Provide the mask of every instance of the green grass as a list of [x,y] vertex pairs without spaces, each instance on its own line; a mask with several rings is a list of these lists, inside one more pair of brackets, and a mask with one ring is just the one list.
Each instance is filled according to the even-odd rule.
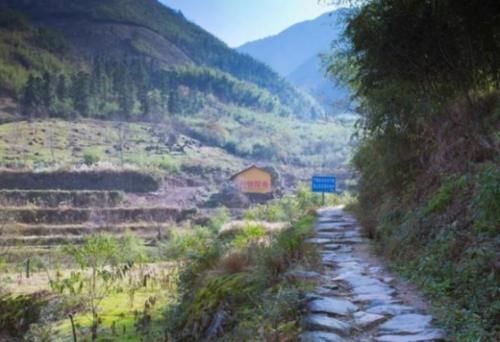
[[[145,169],[160,169],[172,171],[178,170],[181,165],[199,165],[202,159],[205,167],[215,166],[223,164],[232,169],[236,170],[243,165],[239,158],[229,155],[218,149],[207,147],[188,149],[185,154],[169,152],[169,147],[163,143],[159,132],[150,132],[154,125],[136,123],[124,124],[127,128],[126,138],[122,155],[119,148],[120,143],[118,126],[113,122],[93,120],[83,120],[72,122],[54,119],[29,122],[25,121],[0,125],[0,165],[6,167],[37,169],[50,167],[54,168],[68,168],[85,164],[86,156],[110,166],[121,167],[122,156],[125,164]],[[165,126],[163,133],[172,132],[182,139],[181,135]],[[158,146],[162,149],[158,152],[153,149],[147,150]]]
[[[476,166],[474,173],[451,176],[445,179],[440,187],[427,194],[420,204],[414,204],[408,209],[402,201],[387,200],[387,204],[381,207],[379,214],[380,223],[377,228],[380,251],[391,259],[393,268],[419,287],[430,300],[435,318],[448,329],[449,336],[455,341],[492,341],[498,339],[500,328],[498,321],[500,313],[500,275],[495,265],[500,244],[498,227],[500,220],[498,207],[500,178],[497,166],[491,162]],[[408,196],[412,196],[414,192],[409,192]]]
[[[109,121],[89,120],[66,121],[57,119],[14,122],[0,125],[0,167],[37,169],[50,168],[69,168],[79,165],[100,163],[121,167],[126,164],[144,169],[161,170],[177,174],[184,166],[198,167],[202,165],[205,169],[214,169],[236,171],[257,160],[262,163],[275,163],[289,166],[291,172],[301,167],[315,167],[322,165],[328,168],[339,168],[344,169],[351,152],[350,138],[353,128],[334,122],[302,122],[298,120],[259,113],[231,106],[223,106],[223,112],[215,113],[208,109],[191,116],[180,116],[170,124],[126,123],[121,124]],[[178,147],[192,138],[201,140],[202,146],[189,145],[181,153]],[[165,138],[169,136],[175,136],[176,144],[170,145]],[[120,124],[125,128],[121,134]]]
[[442,211],[450,204],[453,199],[453,196],[457,194],[459,191],[463,190],[466,184],[466,179],[464,176],[460,177],[452,176],[447,179],[430,199],[424,209],[424,214],[429,215],[434,213],[438,213]]
[[63,72],[71,69],[68,62],[63,60],[59,57],[49,51],[36,46],[37,39],[33,31],[23,31],[19,32],[0,29],[0,88],[12,91],[16,94],[20,94],[29,76],[29,71],[25,68],[28,66],[37,73],[43,70],[54,72]]
[[424,294],[431,299],[433,312],[440,323],[447,327],[455,341],[492,341],[500,331],[500,326],[495,321],[500,313],[500,291],[498,285],[500,281],[498,274],[488,266],[495,257],[495,242],[478,241],[478,245],[467,247],[460,251],[461,257],[454,259],[453,254],[458,253],[455,249],[460,248],[460,233],[448,227],[429,243],[418,253],[418,257],[412,261],[396,262],[395,269],[423,290]]
[[[153,288],[142,289],[135,293],[134,300],[132,306],[128,293],[122,293],[114,294],[102,300],[100,315],[102,322],[99,333],[98,341],[107,341],[111,339],[123,341],[143,341],[145,337],[151,340],[160,340],[164,333],[163,311],[165,306],[172,302],[171,294],[167,289],[162,289],[158,287]],[[148,332],[142,336],[138,332],[136,327],[137,321],[137,313],[143,311],[146,303],[150,297],[155,297],[156,301],[154,307],[148,312],[151,316],[151,324],[148,328]],[[53,338],[63,341],[72,341],[71,325],[69,319],[64,319],[53,324]],[[87,330],[87,339],[89,338],[88,331],[92,322],[91,314],[77,314],[75,317],[75,324],[78,328],[80,338],[84,336]]]
[[214,118],[212,124],[207,118],[207,114],[211,118],[211,113],[204,113],[186,118],[186,122],[192,129],[203,137],[219,137],[217,143],[221,148],[230,143],[234,144],[236,153],[242,155],[261,157],[255,145],[261,145],[277,160],[292,163],[300,163],[315,167],[323,165],[329,167],[342,165],[346,163],[351,153],[351,137],[353,133],[353,127],[349,124],[344,124],[334,121],[324,121],[310,122],[298,120],[290,117],[286,118],[262,113],[258,113],[232,106],[227,106],[227,112],[220,113],[218,118],[213,114]]
[[482,167],[476,178],[476,189],[473,201],[473,205],[477,213],[476,220],[474,227],[479,232],[487,233],[490,237],[498,236],[499,232],[500,222],[500,171],[496,164],[488,163]]
[[[123,341],[162,341],[168,332],[173,337],[187,336],[196,339],[204,335],[209,322],[221,307],[229,313],[225,326],[225,340],[270,340],[294,340],[300,332],[300,309],[304,292],[310,290],[314,283],[289,278],[286,273],[298,269],[310,269],[317,265],[318,259],[315,248],[303,240],[312,235],[315,216],[306,214],[315,203],[310,194],[302,194],[269,205],[275,208],[293,207],[297,215],[289,227],[278,230],[266,230],[265,226],[250,225],[232,234],[219,234],[220,227],[228,220],[227,212],[221,210],[206,227],[187,227],[173,232],[166,245],[150,250],[140,260],[156,260],[162,263],[144,265],[154,273],[145,288],[142,284],[141,265],[137,264],[132,270],[126,271],[125,278],[114,278],[110,284],[103,278],[98,280],[98,291],[105,296],[98,306],[99,326],[98,341],[118,340]],[[78,273],[75,265],[59,259],[53,254],[40,256],[53,267],[50,274],[55,281],[51,287],[47,284],[47,275],[40,268],[30,280],[23,283],[29,293],[46,290],[50,295],[40,318],[29,331],[27,338],[36,340],[48,336],[59,341],[71,341],[72,335],[68,312],[77,312],[74,316],[79,340],[89,340],[92,316],[83,304],[90,305],[90,267]],[[134,247],[124,250],[113,243],[109,253],[132,258]],[[82,247],[69,248],[65,250],[85,261],[91,254]],[[22,273],[23,260],[11,266],[12,276],[1,281],[15,281],[14,274]],[[123,264],[117,264],[110,274],[114,274]],[[107,290],[103,290],[104,283],[112,286]],[[164,260],[175,260],[175,266],[170,263]]]
[[[171,257],[185,261],[181,273],[179,287],[182,298],[178,304],[167,312],[169,330],[175,339],[198,340],[206,336],[209,324],[217,312],[224,311],[227,317],[223,324],[224,335],[221,340],[296,340],[300,330],[300,308],[304,292],[314,287],[314,282],[289,279],[286,274],[289,270],[310,269],[317,264],[318,257],[313,246],[305,243],[305,239],[313,234],[314,215],[304,215],[310,208],[309,204],[300,209],[297,199],[293,199],[298,216],[289,228],[267,231],[264,226],[250,224],[231,234],[218,235],[217,231],[203,230],[196,230],[175,236],[165,247]],[[289,203],[279,202],[273,206],[288,206]]]

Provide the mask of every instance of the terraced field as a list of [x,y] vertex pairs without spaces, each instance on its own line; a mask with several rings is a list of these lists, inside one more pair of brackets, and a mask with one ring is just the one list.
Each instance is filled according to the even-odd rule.
[[[134,176],[126,175],[126,182],[119,179],[125,175],[116,173],[114,182],[103,181],[103,175],[83,173],[65,174],[66,179],[71,176],[74,181],[71,187],[65,186],[65,182],[54,181],[51,190],[48,182],[40,181],[44,177],[34,174],[32,178],[39,181],[26,182],[32,189],[23,186],[23,189],[13,189],[13,183],[5,181],[13,173],[0,173],[0,246],[9,247],[26,247],[30,246],[47,247],[68,243],[78,243],[85,235],[106,232],[121,236],[128,232],[136,234],[150,243],[165,236],[170,225],[183,220],[194,214],[196,210],[177,207],[158,205],[137,201],[137,196],[145,196],[150,193],[131,193],[131,189],[140,190],[141,186],[133,182],[145,182],[146,189],[159,188],[152,177],[142,174]],[[98,182],[90,183],[89,179],[101,179],[101,187],[107,190],[96,190]],[[81,184],[80,189],[75,190],[74,184]],[[44,178],[58,178],[46,174]],[[90,184],[91,190],[85,188],[85,184]]]

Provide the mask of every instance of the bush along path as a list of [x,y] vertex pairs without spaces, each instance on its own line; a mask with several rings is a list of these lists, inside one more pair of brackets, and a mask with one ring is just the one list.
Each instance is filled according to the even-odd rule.
[[399,283],[385,271],[383,266],[368,251],[370,242],[361,236],[359,227],[354,219],[343,211],[340,207],[322,209],[318,211],[318,221],[315,228],[315,236],[307,241],[318,246],[321,250],[322,272],[317,274],[318,285],[313,292],[307,295],[307,312],[303,319],[304,331],[301,335],[301,341],[370,341],[393,342],[434,341],[446,340],[445,333],[432,324],[432,316],[425,313],[425,305],[407,285]]

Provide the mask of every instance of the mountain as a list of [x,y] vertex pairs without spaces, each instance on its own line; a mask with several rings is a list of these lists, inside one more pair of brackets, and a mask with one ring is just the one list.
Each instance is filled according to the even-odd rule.
[[325,76],[321,60],[317,55],[313,55],[286,77],[290,82],[303,90],[315,98],[318,102],[324,106],[327,112],[331,112],[336,109],[340,110],[349,107],[350,94],[346,87],[339,85],[334,81]]
[[332,41],[338,40],[344,29],[344,20],[349,11],[346,9],[341,9],[322,15],[315,19],[296,24],[274,36],[247,43],[238,48],[240,52],[245,53],[267,64],[298,87],[313,96],[330,113],[332,105],[339,109],[346,108],[349,95],[346,89],[335,85],[333,81],[326,79],[322,67],[320,54],[329,52]]
[[[167,7],[155,0],[88,0],[84,2],[77,0],[0,0],[1,17],[0,22],[0,47],[6,52],[0,58],[0,91],[20,98],[22,89],[26,87],[30,74],[41,75],[45,72],[53,74],[65,74],[71,79],[70,70],[95,71],[96,59],[104,60],[108,63],[125,63],[128,67],[139,60],[138,74],[145,68],[148,83],[161,71],[170,72],[164,79],[155,81],[160,84],[182,74],[184,84],[174,81],[175,85],[191,87],[199,81],[207,83],[207,79],[216,78],[210,85],[195,86],[196,90],[206,93],[214,93],[221,101],[231,101],[238,97],[236,88],[249,88],[253,98],[267,98],[268,105],[258,106],[260,110],[265,109],[274,110],[284,115],[293,114],[303,117],[309,117],[320,109],[285,80],[264,64],[227,47],[224,43],[184,18],[182,14]],[[157,84],[148,84],[149,90],[158,89]],[[12,31],[16,31],[17,41],[12,40]],[[179,66],[183,67],[181,72],[171,72]],[[141,90],[137,85],[133,87],[137,93]],[[247,99],[233,102],[252,102]],[[16,75],[14,81],[10,80],[12,75]],[[44,58],[34,58],[35,54]],[[219,89],[213,90],[215,83]]]

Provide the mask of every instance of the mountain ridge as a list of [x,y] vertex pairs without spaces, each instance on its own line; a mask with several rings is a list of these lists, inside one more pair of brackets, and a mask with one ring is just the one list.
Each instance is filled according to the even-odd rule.
[[0,0],[0,7],[18,11],[34,23],[36,27],[44,27],[61,33],[79,55],[90,57],[105,55],[120,59],[127,55],[148,58],[166,65],[192,64],[216,69],[229,74],[243,81],[252,83],[268,91],[279,98],[281,103],[289,108],[290,112],[298,116],[309,117],[312,110],[316,112],[321,109],[305,97],[283,78],[265,65],[248,56],[240,54],[215,37],[187,19],[180,13],[155,0],[126,1],[110,0],[102,1],[90,0],[83,4],[77,1],[47,0],[41,1],[25,0],[20,2],[13,0]]
[[337,85],[325,76],[320,55],[329,52],[331,48],[331,42],[341,37],[344,27],[344,19],[351,11],[346,8],[342,8],[335,11],[323,14],[314,19],[295,24],[275,35],[244,44],[238,48],[238,51],[248,54],[273,68],[293,84],[316,99],[324,108],[328,112],[334,112],[348,110],[349,95],[347,89]]
[[[277,34],[250,42],[248,42],[237,48],[238,51],[248,54],[268,64],[285,77],[301,64],[305,60],[313,55],[317,51],[330,45],[331,40],[331,36],[324,35],[322,38],[322,33],[328,30],[317,30],[330,24],[331,12],[319,16],[316,18],[295,24]],[[286,61],[280,58],[283,55],[287,55]],[[311,36],[317,39],[312,41]],[[276,50],[278,44],[280,51]],[[306,38],[309,41],[305,42]],[[278,57],[278,60],[273,60]]]

